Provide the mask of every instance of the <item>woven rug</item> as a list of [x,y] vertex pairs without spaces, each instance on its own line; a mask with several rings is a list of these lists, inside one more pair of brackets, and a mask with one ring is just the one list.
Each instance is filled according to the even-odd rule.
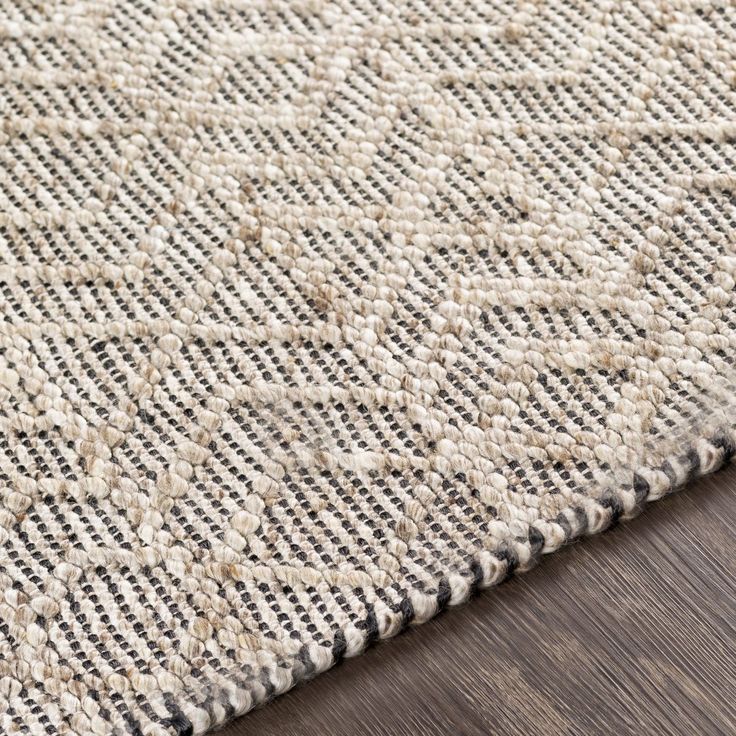
[[736,352],[736,5],[715,0],[583,1],[295,0],[1,0],[0,22],[0,733],[198,735],[382,639],[534,564],[542,554],[605,527],[732,457],[736,435],[732,378]]

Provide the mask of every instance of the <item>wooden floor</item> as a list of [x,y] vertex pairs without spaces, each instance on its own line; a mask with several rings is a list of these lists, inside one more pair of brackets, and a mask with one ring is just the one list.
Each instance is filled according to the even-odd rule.
[[469,603],[352,659],[229,725],[221,733],[227,736],[323,736],[475,734],[492,735],[614,734],[710,736],[736,733],[736,465],[651,506],[640,518],[547,557],[536,569],[477,597]]

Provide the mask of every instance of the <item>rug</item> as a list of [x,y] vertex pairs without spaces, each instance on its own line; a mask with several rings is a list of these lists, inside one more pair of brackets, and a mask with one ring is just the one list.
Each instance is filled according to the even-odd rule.
[[382,640],[530,566],[571,539],[599,531],[733,456],[736,439],[733,378],[736,353],[736,5],[718,0],[577,0],[469,2],[465,0],[1,0],[0,10],[0,733],[198,735]]

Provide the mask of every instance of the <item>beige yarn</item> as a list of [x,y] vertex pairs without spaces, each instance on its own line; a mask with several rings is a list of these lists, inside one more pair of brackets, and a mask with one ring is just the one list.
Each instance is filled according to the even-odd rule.
[[199,734],[384,638],[531,564],[572,538],[597,531],[732,456],[736,439],[731,386],[736,348],[735,273],[736,5],[694,0],[593,1],[279,0],[0,0],[0,734]]

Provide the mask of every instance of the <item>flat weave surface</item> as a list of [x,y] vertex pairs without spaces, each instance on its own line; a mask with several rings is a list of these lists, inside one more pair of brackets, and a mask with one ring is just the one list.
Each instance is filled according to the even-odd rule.
[[489,734],[563,736],[640,736],[646,734],[721,736],[733,733],[736,714],[736,558],[721,551],[733,548],[733,528],[736,523],[736,466],[731,466],[654,505],[636,520],[546,558],[536,569],[474,598],[470,604],[441,615],[430,622],[339,666],[269,705],[236,720],[221,732],[222,736],[376,736],[485,736]]
[[64,3],[0,0],[0,731],[39,734],[201,734],[386,637],[522,570],[571,540],[603,529],[731,458],[735,449],[736,275],[734,164],[736,150],[736,6],[727,2],[410,2],[226,0],[97,0]]

